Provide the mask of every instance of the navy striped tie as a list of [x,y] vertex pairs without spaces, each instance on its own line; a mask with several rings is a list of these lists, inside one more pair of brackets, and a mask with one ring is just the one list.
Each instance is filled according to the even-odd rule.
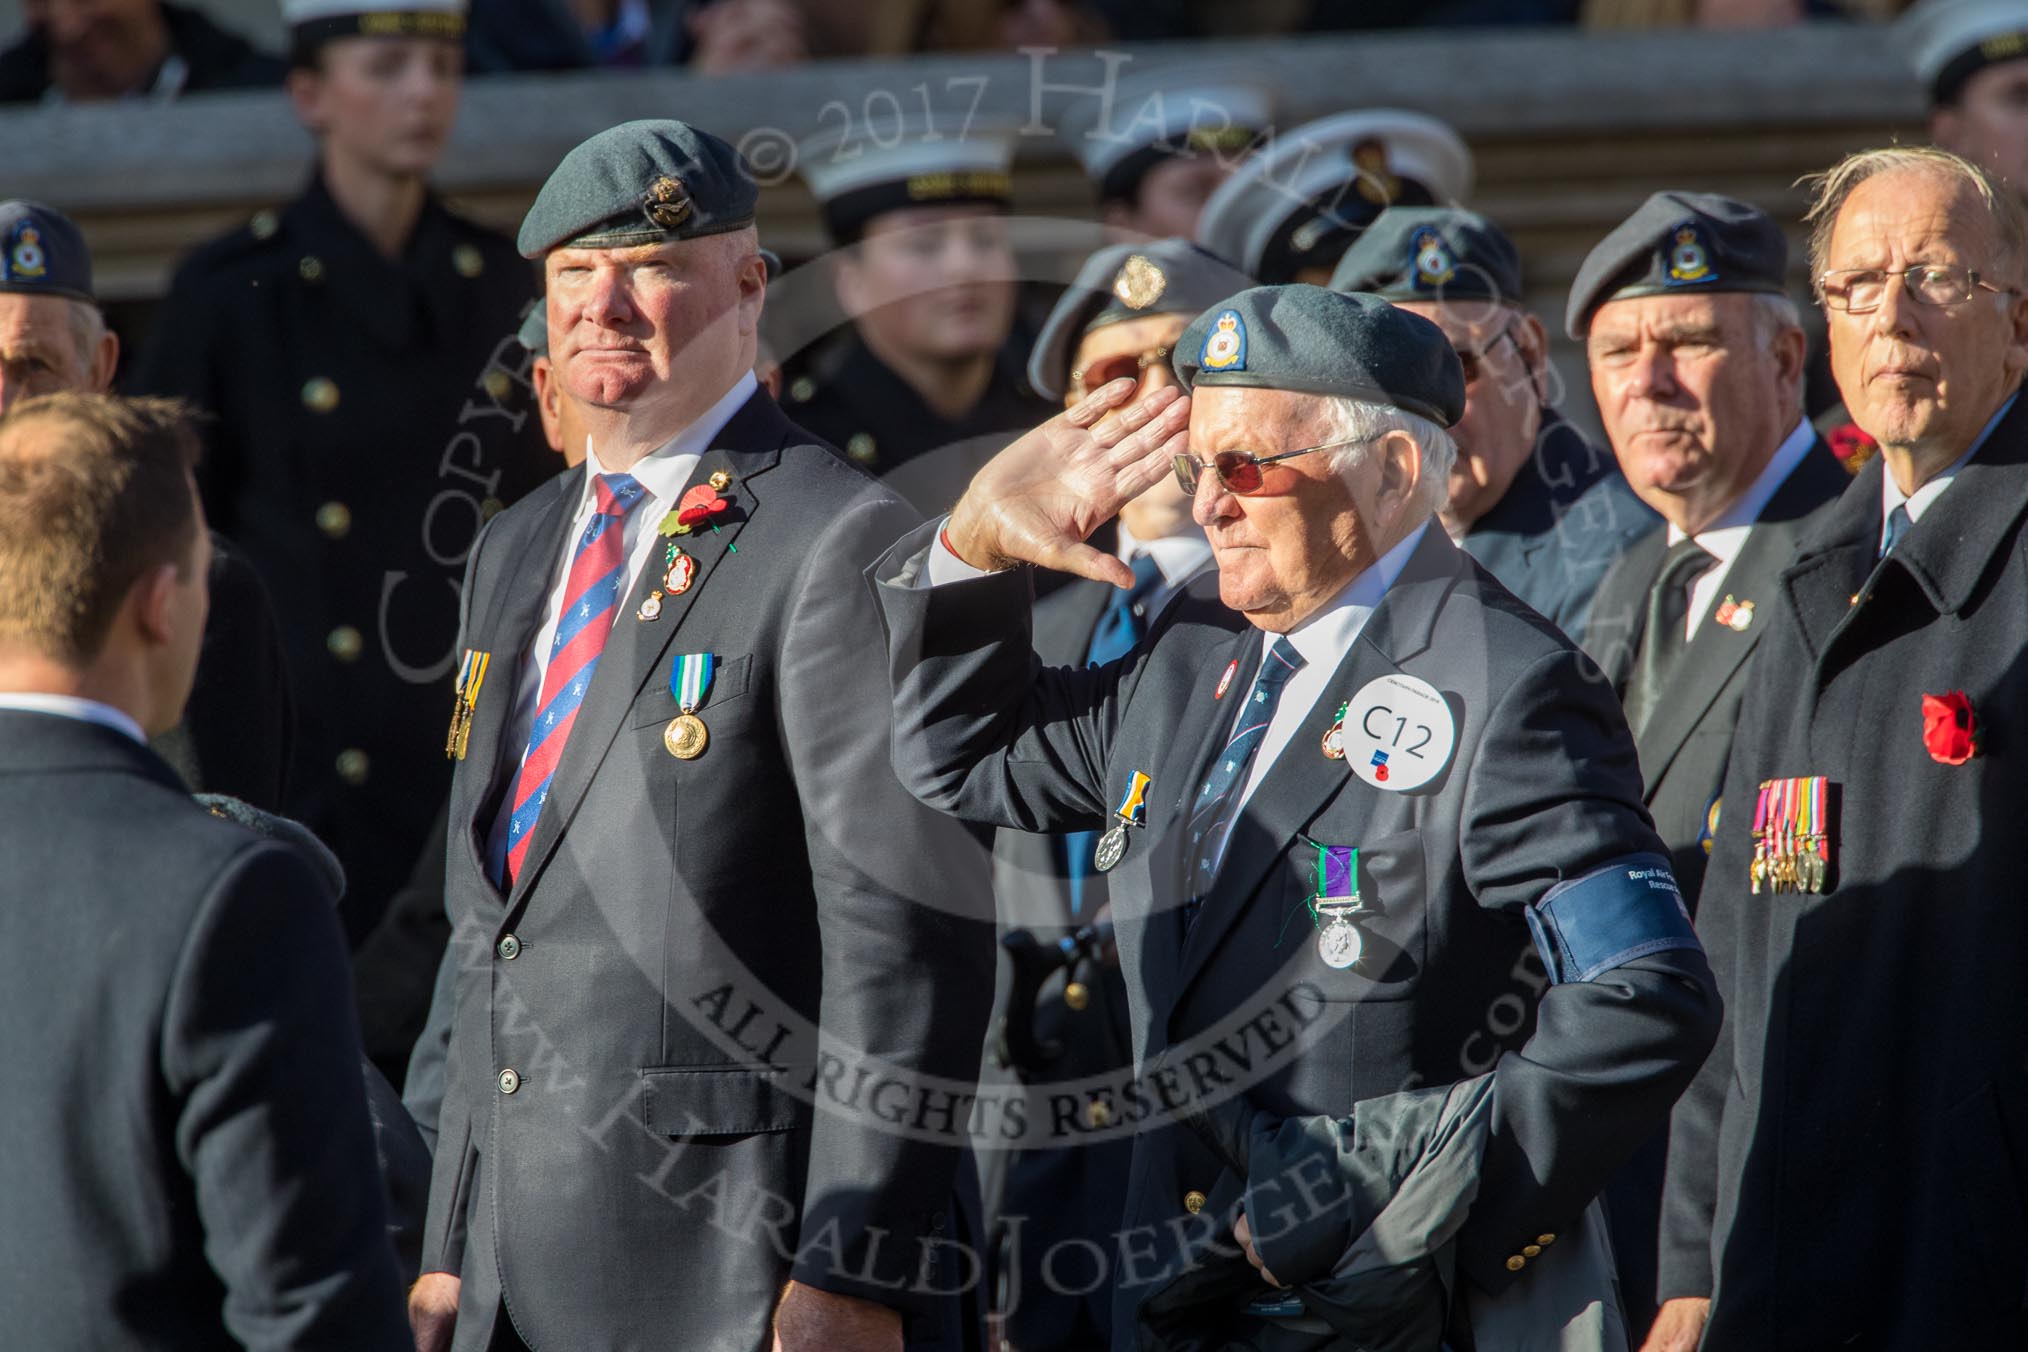
[[1191,895],[1183,908],[1187,933],[1211,888],[1238,805],[1237,792],[1244,784],[1288,680],[1302,667],[1304,660],[1288,637],[1280,636],[1264,659],[1232,736],[1210,768],[1191,813],[1189,822],[1191,866],[1185,881]]

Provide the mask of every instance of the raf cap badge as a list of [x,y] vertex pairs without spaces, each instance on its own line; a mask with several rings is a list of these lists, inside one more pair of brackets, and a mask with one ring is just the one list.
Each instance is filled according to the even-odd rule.
[[1414,282],[1418,290],[1436,290],[1455,278],[1455,265],[1448,248],[1437,230],[1425,226],[1414,233],[1410,245]]
[[1675,227],[1667,272],[1670,282],[1676,284],[1698,284],[1717,280],[1717,274],[1712,270],[1701,224],[1692,220],[1687,220]]
[[1167,280],[1160,267],[1144,255],[1134,254],[1128,258],[1115,279],[1112,289],[1115,296],[1130,309],[1143,310],[1157,301],[1166,289]]
[[643,198],[643,210],[651,224],[663,230],[672,231],[680,228],[692,213],[692,202],[683,184],[675,177],[664,175],[656,178],[650,185]]
[[1243,321],[1236,310],[1227,310],[1219,315],[1205,338],[1200,352],[1199,363],[1204,370],[1245,370],[1247,338]]

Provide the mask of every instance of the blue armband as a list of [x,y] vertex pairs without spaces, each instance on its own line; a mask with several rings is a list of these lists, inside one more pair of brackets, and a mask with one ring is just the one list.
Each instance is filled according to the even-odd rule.
[[1525,915],[1552,983],[1585,982],[1641,956],[1673,949],[1701,949],[1669,863],[1657,855],[1633,855],[1551,888]]

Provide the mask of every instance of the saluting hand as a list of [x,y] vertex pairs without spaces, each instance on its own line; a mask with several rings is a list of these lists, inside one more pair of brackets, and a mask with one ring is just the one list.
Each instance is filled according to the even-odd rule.
[[867,1300],[836,1294],[791,1279],[776,1309],[773,1352],[901,1352],[903,1345],[903,1323],[898,1311]]
[[952,551],[975,568],[999,569],[1027,562],[1131,589],[1134,577],[1125,562],[1084,542],[1125,504],[1170,472],[1173,458],[1187,449],[1189,399],[1174,388],[1161,388],[1130,407],[1120,408],[1131,398],[1136,382],[1123,377],[1101,387],[1078,404],[1032,430],[1001,451],[980,470],[950,516],[946,534]]

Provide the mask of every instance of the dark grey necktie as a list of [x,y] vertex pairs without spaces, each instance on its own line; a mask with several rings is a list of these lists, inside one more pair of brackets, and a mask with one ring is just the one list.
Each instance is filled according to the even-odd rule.
[[1667,681],[1686,648],[1685,626],[1693,583],[1717,561],[1690,536],[1669,548],[1648,595],[1646,621],[1624,703],[1629,725],[1637,735],[1643,730]]

